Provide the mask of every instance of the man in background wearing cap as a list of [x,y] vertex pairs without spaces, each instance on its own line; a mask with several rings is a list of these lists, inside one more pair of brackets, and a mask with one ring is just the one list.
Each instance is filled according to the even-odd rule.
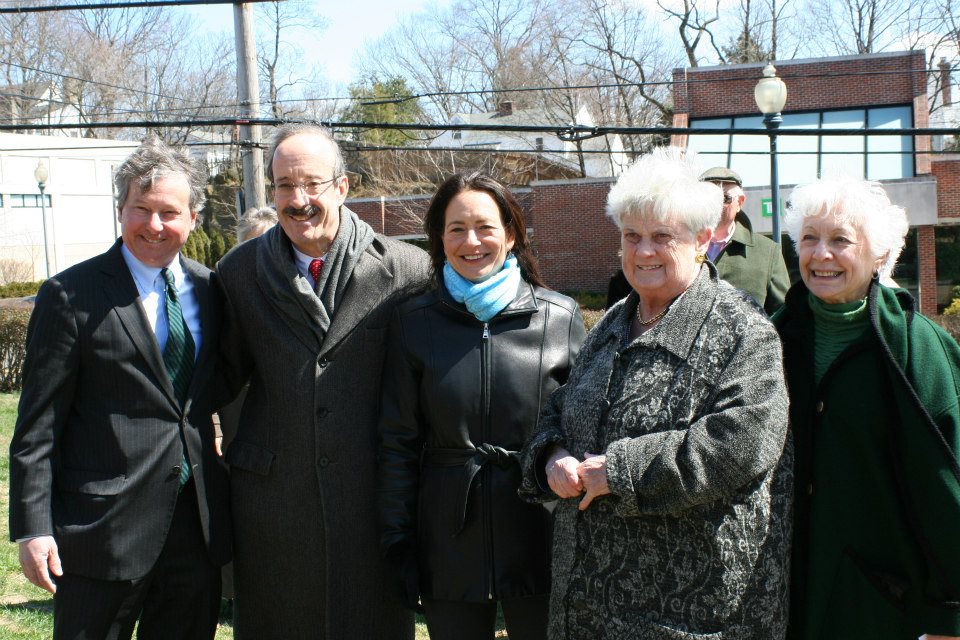
[[724,192],[723,206],[720,221],[715,229],[707,256],[717,267],[719,277],[751,295],[763,308],[769,316],[783,304],[785,294],[791,284],[779,245],[762,234],[753,232],[751,223],[742,210],[745,197],[740,176],[733,170],[723,167],[714,167],[703,173],[701,179],[718,185]]

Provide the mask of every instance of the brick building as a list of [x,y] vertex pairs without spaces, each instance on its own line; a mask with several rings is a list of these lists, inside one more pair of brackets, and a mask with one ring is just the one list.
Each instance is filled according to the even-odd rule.
[[[935,230],[938,226],[960,224],[960,156],[932,155],[930,136],[869,135],[859,136],[830,135],[830,129],[889,129],[928,127],[928,78],[923,51],[776,62],[776,68],[789,90],[782,129],[817,129],[816,135],[778,136],[781,202],[788,198],[792,186],[838,170],[882,182],[893,200],[906,208],[912,231],[896,279],[918,297],[923,313],[936,313],[937,297]],[[770,233],[769,141],[766,135],[697,135],[696,128],[764,129],[752,94],[764,64],[747,64],[674,70],[674,127],[691,129],[691,134],[674,136],[672,143],[697,150],[704,167],[723,164],[740,171],[747,196],[745,211],[758,231]],[[604,215],[605,200],[613,179],[539,181],[518,192],[547,283],[560,291],[604,291],[610,276],[619,268],[619,239],[615,227]],[[421,237],[416,218],[429,200],[424,197],[401,197],[387,200],[373,199],[353,200],[347,204],[378,230],[394,236]],[[949,81],[942,101],[950,107]]]
[[[779,136],[778,143],[781,202],[788,199],[792,186],[837,171],[882,182],[892,200],[906,209],[911,228],[906,251],[894,277],[916,295],[923,313],[935,314],[938,302],[935,227],[960,222],[960,164],[956,157],[931,154],[930,136],[830,136],[829,129],[884,129],[923,128],[930,126],[928,94],[929,76],[923,51],[902,52],[776,62],[777,74],[789,88],[782,129],[818,129],[817,135],[798,137]],[[674,126],[692,129],[724,127],[763,129],[752,93],[764,64],[730,65],[674,70]],[[747,201],[745,209],[758,231],[771,231],[769,212],[760,206],[770,198],[769,143],[767,136],[689,136],[674,136],[673,144],[683,144],[738,170],[744,176]],[[949,75],[945,83],[942,105],[951,106]],[[950,285],[941,286],[941,302]]]

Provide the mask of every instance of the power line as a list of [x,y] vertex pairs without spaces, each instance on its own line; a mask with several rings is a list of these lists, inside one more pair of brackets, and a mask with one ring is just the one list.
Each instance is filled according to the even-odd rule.
[[[423,98],[464,96],[471,95],[578,90],[614,88],[651,88],[655,87],[704,84],[714,85],[729,82],[747,82],[758,78],[746,77],[737,77],[692,79],[688,78],[672,80],[637,82],[604,83],[577,85],[549,86],[451,91],[425,92],[403,96],[367,98],[362,96],[355,99],[368,101],[359,103],[364,106],[375,106],[383,104],[394,104]],[[800,75],[780,75],[781,79],[788,80],[878,76],[924,73],[924,74],[939,73],[940,69],[904,69],[900,70],[808,74]],[[706,72],[695,67],[685,71],[693,74]]]
[[[36,152],[53,151],[76,151],[81,152],[91,150],[132,149],[141,146],[142,142],[138,141],[117,141],[119,144],[96,146],[92,145],[88,146],[65,146],[59,147],[55,146],[43,147],[20,147],[16,148],[4,147],[0,152],[1,153]],[[174,146],[187,147],[227,147],[237,145],[232,141],[227,141],[222,143],[216,142],[186,142],[180,143]]]
[[[86,123],[33,124],[0,125],[0,131],[36,131],[82,129],[150,128],[194,128],[243,125],[277,126],[290,123],[315,124],[337,130],[360,129],[437,132],[456,131],[480,131],[510,133],[550,133],[570,143],[607,135],[732,135],[770,136],[767,129],[650,127],[563,125],[490,125],[352,122],[318,121],[298,119],[252,118],[248,119],[226,118],[163,121],[121,121]],[[957,135],[957,129],[953,128],[926,128],[876,129],[778,129],[777,137],[816,136],[838,137],[855,136],[896,136]]]
[[[15,14],[60,11],[88,10],[97,9],[138,8],[144,8],[158,6],[179,6],[202,5],[234,4],[234,0],[144,0],[136,1],[93,3],[70,5],[38,5],[27,7],[0,7],[0,14]],[[248,2],[266,2],[272,0],[244,0]]]
[[[606,155],[617,153],[607,149],[576,149],[564,150],[538,149],[530,147],[516,148],[504,148],[500,146],[484,145],[464,147],[414,146],[373,145],[340,140],[339,144],[344,151],[362,153],[391,151],[448,153],[485,154],[537,154],[549,159],[554,156],[575,154],[596,155]],[[957,155],[955,150],[872,150],[780,150],[777,155],[790,156],[834,156],[891,155],[910,156],[923,154],[934,155]],[[140,141],[116,141],[123,143],[98,146],[59,146],[2,148],[0,154],[28,152],[74,151],[81,152],[90,150],[132,149],[140,146]],[[228,140],[223,142],[183,142],[176,145],[189,148],[253,146],[249,141]],[[770,154],[767,150],[710,151],[698,150],[699,155],[724,155],[766,156]],[[822,135],[829,138],[835,130],[827,134],[818,133],[824,130],[810,130],[809,135]],[[764,130],[746,130],[757,135],[767,135]],[[702,133],[705,130],[681,130],[685,132]],[[870,131],[856,130],[861,135],[869,135]],[[735,131],[744,131],[723,129],[725,134]],[[260,143],[259,147],[266,148],[266,144]],[[923,135],[920,129],[915,135]],[[623,153],[631,153],[624,148]]]
[[0,59],[0,64],[11,66],[24,70],[32,71],[49,75],[65,79],[73,80],[84,83],[127,91],[171,100],[184,101],[183,98],[153,92],[143,89],[136,89],[129,87],[91,80],[25,65],[22,65],[9,60],[4,60]]
[[[526,87],[472,89],[468,90],[425,92],[393,97],[377,96],[332,96],[312,98],[294,98],[277,100],[277,104],[361,101],[360,106],[375,106],[385,104],[395,104],[425,98],[496,94],[612,89],[625,88],[648,88],[705,84],[715,85],[726,82],[746,82],[753,79],[748,77],[729,77],[708,79],[686,79],[639,82],[600,83],[576,85],[558,85]],[[914,74],[937,74],[941,70],[928,68],[879,71],[864,71],[837,73],[824,73],[797,75],[781,75],[786,80],[807,80]],[[0,60],[0,64],[5,64],[23,69],[79,81],[97,86],[103,86],[172,100],[185,101],[183,98],[71,76],[33,67],[18,64],[8,60]],[[133,113],[170,112],[187,110],[194,108],[202,110],[241,107],[236,103],[227,103],[216,105],[195,104],[191,107],[167,108],[156,110],[128,110]],[[204,0],[185,0],[193,4],[227,4],[229,0],[218,0],[211,2]],[[706,73],[695,67],[687,70],[690,74]],[[181,4],[184,0],[163,0],[171,4]],[[143,4],[159,4],[156,2],[147,2]],[[254,0],[258,2],[265,2],[271,0]],[[960,67],[950,67],[951,71]],[[121,114],[127,111],[116,111]]]

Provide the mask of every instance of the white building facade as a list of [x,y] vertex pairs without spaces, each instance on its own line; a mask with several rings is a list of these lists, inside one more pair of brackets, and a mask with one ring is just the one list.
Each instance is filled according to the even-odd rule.
[[[0,273],[31,271],[35,280],[45,278],[106,250],[120,234],[114,206],[113,170],[137,147],[137,143],[94,139],[0,133],[0,261],[5,267]],[[38,164],[42,164],[49,170],[42,201],[35,174]]]

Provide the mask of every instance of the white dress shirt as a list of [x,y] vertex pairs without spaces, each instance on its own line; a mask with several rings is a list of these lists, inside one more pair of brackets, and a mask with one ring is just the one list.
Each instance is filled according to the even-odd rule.
[[[160,273],[162,268],[151,267],[138,260],[123,244],[121,250],[124,259],[133,277],[140,295],[140,300],[148,321],[153,330],[162,353],[166,344],[168,333],[168,322],[166,312],[165,282]],[[195,343],[195,358],[198,356],[202,342],[202,336],[199,305],[196,298],[192,281],[182,268],[179,253],[167,267],[173,275],[184,320]]]

